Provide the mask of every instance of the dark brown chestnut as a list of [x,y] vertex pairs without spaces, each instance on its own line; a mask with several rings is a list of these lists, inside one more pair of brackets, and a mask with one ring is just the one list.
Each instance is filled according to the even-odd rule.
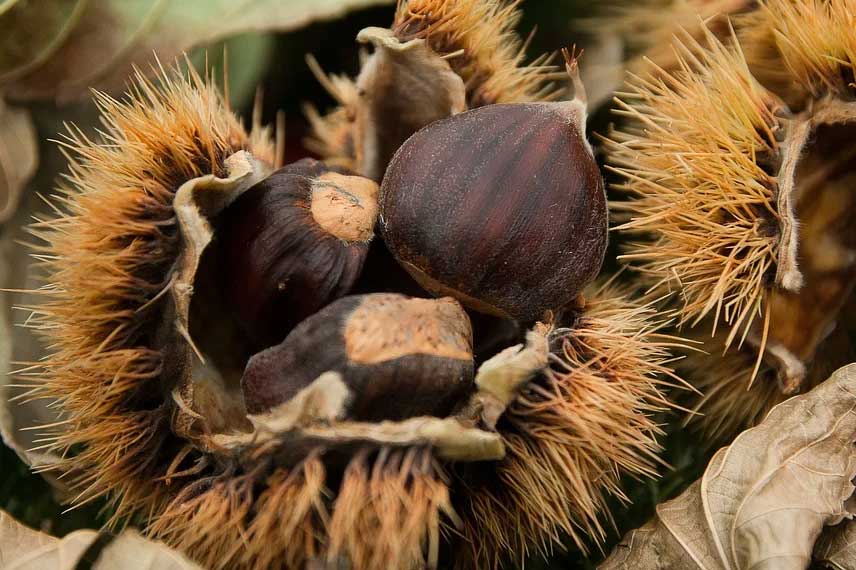
[[275,345],[297,324],[332,301],[347,294],[359,276],[369,248],[377,215],[377,184],[367,178],[356,176],[311,159],[305,159],[280,169],[241,195],[223,214],[217,229],[221,271],[226,274],[225,298],[235,313],[238,321],[257,349]]
[[397,151],[382,182],[380,204],[380,228],[386,244],[396,258],[430,293],[455,297],[465,305],[480,312],[523,321],[539,320],[547,310],[558,310],[574,300],[583,288],[599,274],[607,243],[607,207],[602,178],[585,135],[585,106],[578,100],[562,102],[489,105],[438,121],[417,132]]
[[347,418],[365,421],[394,420],[423,415],[446,416],[469,395],[473,381],[472,330],[468,316],[459,303],[452,298],[420,299],[397,294],[378,293],[350,296],[339,299],[298,325],[279,345],[266,349],[251,358],[242,376],[242,388],[248,413],[261,413],[287,401],[326,371],[340,372],[351,393],[347,408]]

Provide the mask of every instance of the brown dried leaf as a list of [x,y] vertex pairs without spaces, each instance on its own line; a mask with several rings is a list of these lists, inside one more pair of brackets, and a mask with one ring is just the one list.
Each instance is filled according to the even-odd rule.
[[640,529],[628,533],[602,566],[600,570],[629,569],[701,568],[707,570],[743,568],[803,569],[810,563],[812,549],[824,526],[834,525],[851,516],[846,504],[854,489],[851,481],[856,474],[856,413],[856,365],[852,364],[838,370],[825,382],[807,394],[795,397],[775,407],[760,425],[745,432],[715,455],[703,477],[677,498],[658,506],[656,517]]
[[[58,457],[38,447],[40,434],[37,430],[23,429],[58,421],[56,408],[49,408],[49,400],[8,400],[23,394],[25,390],[11,385],[21,384],[21,377],[7,375],[6,371],[22,369],[29,363],[35,362],[43,353],[44,347],[32,330],[21,325],[25,313],[18,307],[29,307],[40,303],[39,295],[32,292],[43,285],[31,249],[20,245],[32,239],[25,227],[44,212],[44,202],[35,189],[45,190],[52,187],[60,170],[66,168],[67,162],[58,145],[43,145],[38,156],[38,167],[32,180],[18,196],[17,204],[8,211],[8,218],[4,221],[0,218],[0,289],[7,289],[0,292],[0,438],[30,466],[39,467],[56,463]],[[98,119],[93,106],[75,108],[58,113],[41,112],[26,119],[29,125],[31,117],[35,123],[34,138],[43,139],[61,130],[64,120],[80,125],[95,125]],[[51,472],[44,472],[43,476],[56,486],[65,488]],[[13,143],[26,148],[29,143],[24,139]],[[0,188],[0,211],[3,211],[3,192]],[[21,148],[11,148],[17,154]]]
[[[7,379],[10,368],[10,364],[12,349],[12,337],[11,308],[6,300],[7,293],[0,291],[0,379]],[[3,380],[0,384],[0,437],[4,444],[20,452],[13,441],[14,425],[11,411],[8,405],[9,396],[7,382]],[[0,283],[5,285],[10,268],[9,257],[9,251],[12,245],[9,232],[0,234]]]
[[13,518],[3,511],[0,511],[0,555],[0,567],[6,568],[9,561],[19,558],[24,555],[39,548],[56,543],[56,539],[48,535],[31,529],[19,523]]
[[[20,395],[23,391],[13,389],[11,385],[15,383],[14,377],[8,374],[12,369],[11,361],[14,349],[20,350],[20,345],[26,345],[25,330],[14,326],[13,305],[13,292],[0,290],[0,442],[15,451],[29,466],[38,467],[55,462],[57,458],[52,454],[33,449],[36,445],[33,440],[34,431],[22,431],[22,427],[31,427],[39,423],[47,423],[56,420],[56,412],[48,409],[45,401],[26,402],[13,401],[14,397]],[[15,259],[18,247],[14,242],[15,234],[8,228],[0,228],[0,288],[16,286]],[[47,479],[54,479],[46,474]]]
[[815,546],[813,556],[815,560],[830,568],[837,570],[856,570],[856,522],[848,521],[834,527],[825,529]]
[[35,131],[27,111],[8,106],[0,98],[0,223],[6,222],[15,212],[21,195],[27,183],[34,173],[38,163],[38,148]]
[[[99,537],[98,532],[91,530],[77,531],[59,539],[29,528],[21,524],[4,512],[0,510],[0,568],[7,570],[71,570],[82,566],[81,558]],[[137,570],[201,570],[201,568],[180,554],[161,543],[147,540],[131,529],[112,539],[100,552],[96,560],[89,566],[93,570],[116,570],[130,568]]]
[[162,543],[148,540],[132,530],[126,530],[109,544],[101,553],[98,559],[92,567],[93,570],[117,570],[131,568],[142,570],[202,570],[200,566],[192,562],[182,554],[168,547]]

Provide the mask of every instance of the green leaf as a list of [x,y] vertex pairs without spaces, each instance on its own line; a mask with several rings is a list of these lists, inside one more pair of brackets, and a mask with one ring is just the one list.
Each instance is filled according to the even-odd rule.
[[9,0],[0,5],[0,30],[5,31],[0,37],[0,82],[7,81],[30,71],[49,58],[60,46],[77,23],[87,4],[86,0],[71,1],[65,0]]
[[[13,29],[17,32],[0,41],[0,89],[14,99],[55,99],[61,102],[79,99],[92,87],[114,93],[122,90],[134,64],[147,72],[160,61],[169,62],[190,49],[242,33],[293,30],[316,20],[338,17],[350,10],[389,2],[393,0],[230,0],[191,1],[171,0],[104,0],[75,3],[74,9],[60,0],[20,1],[0,15],[0,29]],[[39,29],[30,38],[28,30]]]

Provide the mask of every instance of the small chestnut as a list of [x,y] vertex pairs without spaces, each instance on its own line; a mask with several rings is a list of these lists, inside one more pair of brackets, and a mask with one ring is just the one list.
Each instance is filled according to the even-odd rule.
[[546,310],[558,310],[570,303],[599,272],[607,244],[607,207],[602,178],[590,147],[584,136],[585,106],[577,99],[565,102],[488,105],[432,123],[409,138],[396,153],[382,181],[380,203],[380,228],[385,242],[396,259],[432,294],[453,296],[470,308],[492,315],[524,321],[540,319]]
[[377,293],[343,297],[296,326],[282,343],[258,353],[249,360],[241,382],[247,410],[252,414],[262,413],[287,401],[326,371],[339,372],[352,393],[346,411],[348,419],[366,421],[394,420],[423,415],[446,416],[467,397],[472,388],[474,371],[471,326],[468,316],[459,303],[451,298],[429,299],[411,298],[400,294]]
[[352,175],[311,159],[304,159],[280,169],[241,195],[222,215],[217,231],[220,250],[220,268],[228,277],[224,293],[242,328],[257,349],[275,345],[298,323],[330,302],[347,294],[359,276],[369,248],[377,215],[377,184],[366,178]]

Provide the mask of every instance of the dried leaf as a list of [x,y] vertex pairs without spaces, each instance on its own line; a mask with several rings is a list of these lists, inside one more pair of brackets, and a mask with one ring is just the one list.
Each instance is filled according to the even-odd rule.
[[834,527],[825,529],[815,546],[813,556],[815,560],[830,568],[837,570],[856,570],[856,522],[848,521]]
[[21,194],[27,183],[34,173],[38,162],[38,148],[35,131],[27,111],[8,106],[0,98],[0,223],[7,221],[15,211]]
[[[13,293],[0,290],[0,440],[30,466],[39,467],[57,461],[55,456],[40,450],[34,450],[33,432],[20,429],[42,423],[47,423],[56,420],[56,412],[47,409],[47,403],[41,401],[23,403],[11,400],[22,392],[12,388],[15,379],[8,374],[12,369],[11,361],[14,350],[20,350],[20,345],[26,345],[28,339],[24,339],[25,329],[14,327],[13,304]],[[0,228],[0,288],[15,286],[16,273],[15,268],[16,251],[19,247],[14,242],[14,235],[12,231]]]
[[[7,293],[0,291],[0,379],[7,379],[10,368],[10,364],[12,349],[12,341],[11,308],[7,301]],[[11,411],[8,405],[9,396],[7,382],[0,382],[0,437],[3,443],[17,451],[13,436],[15,430]],[[12,245],[9,232],[0,233],[0,283],[5,285],[10,267],[9,257],[8,253]]]
[[13,518],[3,511],[0,511],[0,548],[0,567],[6,568],[10,560],[14,560],[34,550],[56,543],[56,538],[31,529],[19,523]]
[[807,394],[795,397],[775,407],[760,425],[741,434],[732,444],[715,455],[702,478],[676,499],[657,506],[657,516],[641,528],[628,533],[600,569],[604,570],[621,569],[701,568],[706,570],[748,568],[803,569],[810,563],[813,547],[824,526],[834,525],[851,516],[846,504],[854,489],[851,481],[856,474],[856,413],[856,364],[838,370],[825,382]]
[[[0,436],[5,444],[12,449],[30,466],[39,467],[55,463],[58,457],[41,449],[37,430],[23,429],[57,422],[57,410],[50,408],[48,400],[9,401],[12,397],[21,396],[25,390],[11,386],[21,383],[21,378],[7,375],[6,371],[25,368],[25,363],[35,362],[43,353],[44,347],[32,330],[22,326],[23,312],[17,308],[32,306],[39,302],[39,295],[31,292],[43,285],[39,278],[38,263],[31,255],[31,249],[19,245],[32,239],[25,227],[44,212],[45,204],[36,191],[51,188],[60,170],[66,168],[67,160],[58,145],[42,145],[38,159],[39,166],[33,179],[19,195],[16,206],[8,211],[8,218],[0,223],[0,289],[7,289],[0,292]],[[80,125],[96,125],[97,119],[93,106],[65,109],[60,113],[41,111],[31,117],[35,127],[36,138],[42,140],[57,133],[65,120]],[[63,487],[52,473],[44,472],[44,476],[53,484]],[[26,147],[28,142],[24,139],[14,144]],[[0,189],[0,211],[4,200]],[[22,149],[12,148],[16,154]],[[17,362],[10,365],[10,358]]]
[[116,570],[130,568],[141,570],[201,570],[201,567],[191,561],[183,555],[160,542],[151,541],[144,538],[134,531],[130,530],[124,532],[103,549],[96,563],[92,566],[93,570]]
[[212,0],[208,2],[180,2],[165,0],[124,0],[63,2],[65,1],[20,2],[5,12],[0,8],[0,29],[18,31],[0,40],[0,86],[9,96],[20,99],[54,99],[65,101],[86,97],[89,87],[110,91],[122,90],[133,64],[148,71],[156,55],[167,62],[191,48],[245,32],[280,31],[295,29],[315,20],[337,17],[349,10],[387,2],[391,0],[251,0]]
[[[81,558],[87,553],[99,536],[98,532],[91,530],[76,531],[61,539],[28,528],[0,510],[0,566],[5,570],[72,570],[83,565]],[[94,570],[116,570],[126,568],[138,570],[202,570],[182,555],[161,543],[147,540],[132,530],[127,530],[110,541],[98,554],[96,560],[88,567]]]

